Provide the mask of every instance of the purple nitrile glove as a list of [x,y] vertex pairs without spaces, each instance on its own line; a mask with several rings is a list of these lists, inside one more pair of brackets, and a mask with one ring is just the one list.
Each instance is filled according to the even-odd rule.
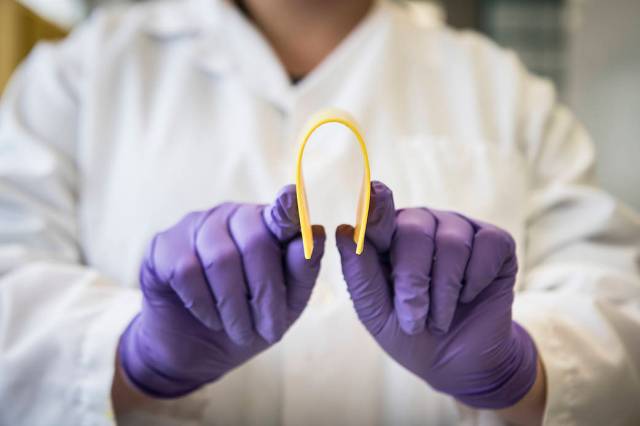
[[532,339],[522,327],[512,320],[512,306],[517,265],[514,241],[508,233],[494,226],[464,217],[456,213],[419,208],[395,210],[391,191],[381,183],[374,181],[364,252],[358,257],[352,238],[354,228],[344,225],[337,229],[336,238],[342,261],[342,269],[354,306],[361,321],[384,350],[399,363],[438,390],[454,397],[465,404],[478,408],[500,409],[515,404],[527,393],[535,381],[537,370],[537,353]]
[[309,262],[304,257],[297,210],[295,188],[292,184],[280,192],[275,203],[269,206],[227,203],[207,211],[190,213],[174,226],[154,237],[141,265],[140,282],[144,298],[142,309],[121,337],[119,351],[122,366],[129,380],[142,391],[154,397],[169,398],[184,395],[205,384],[214,381],[279,340],[305,308],[319,272],[325,239],[322,227],[313,227],[315,249]]

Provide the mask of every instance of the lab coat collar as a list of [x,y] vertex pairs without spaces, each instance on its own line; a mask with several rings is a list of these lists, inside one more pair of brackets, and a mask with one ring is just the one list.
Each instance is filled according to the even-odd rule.
[[[221,3],[227,6],[227,12],[237,20],[228,34],[229,40],[227,46],[233,47],[233,56],[241,65],[241,73],[245,82],[284,112],[289,113],[301,106],[311,102],[318,97],[314,95],[326,87],[325,83],[346,71],[350,58],[358,53],[358,49],[370,39],[374,33],[378,34],[387,28],[381,23],[390,16],[385,9],[386,2],[376,0],[367,15],[323,61],[297,84],[292,84],[290,78],[273,49],[259,31],[234,7],[226,2]],[[255,73],[258,68],[261,72]]]
[[148,34],[161,42],[168,42],[192,37],[194,43],[193,56],[194,63],[202,70],[212,75],[224,75],[229,78],[236,78],[251,91],[271,103],[284,112],[291,111],[300,99],[313,94],[323,83],[341,72],[340,67],[348,66],[348,59],[365,43],[372,38],[374,33],[380,36],[380,31],[387,32],[391,31],[391,22],[394,17],[394,6],[383,0],[377,0],[368,14],[344,40],[313,71],[297,84],[291,84],[289,77],[275,52],[263,36],[229,0],[185,0],[182,8],[163,7],[159,2],[145,28]]
[[[211,17],[210,26],[218,29],[217,39],[220,49],[214,49],[203,56],[203,58],[212,58],[221,52],[225,53],[234,76],[240,79],[251,90],[286,113],[295,109],[300,99],[310,93],[312,89],[337,72],[339,67],[354,51],[358,45],[366,41],[368,33],[376,30],[377,23],[384,15],[380,7],[383,2],[375,1],[371,11],[343,41],[313,71],[297,84],[292,84],[290,78],[276,53],[266,39],[246,17],[229,1],[204,1],[201,15]],[[211,72],[211,64],[209,59],[199,63]],[[223,20],[225,25],[215,25],[213,19]],[[205,47],[211,48],[213,42],[208,42]],[[218,58],[216,58],[215,66],[219,67]],[[220,31],[224,27],[224,32]]]

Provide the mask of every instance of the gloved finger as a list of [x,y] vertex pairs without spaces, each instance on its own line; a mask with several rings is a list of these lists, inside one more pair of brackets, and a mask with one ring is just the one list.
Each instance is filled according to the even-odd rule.
[[427,315],[429,311],[429,290],[431,278],[431,269],[434,252],[434,242],[436,226],[436,219],[427,209],[413,208],[399,211],[396,218],[396,227],[393,237],[390,253],[394,291],[394,304],[399,323],[404,332],[410,335],[421,333],[425,328]]
[[218,207],[215,212],[208,216],[201,226],[195,238],[196,250],[204,268],[206,278],[217,302],[218,309],[225,331],[233,342],[239,345],[248,345],[255,339],[248,302],[248,291],[244,276],[242,261],[236,246],[228,231],[228,219],[238,206],[233,204],[225,204]]
[[283,254],[278,242],[267,228],[263,220],[261,206],[243,204],[231,216],[228,224],[231,235],[236,244],[241,256],[244,273],[249,292],[252,315],[256,330],[268,343],[273,344],[281,338],[286,328],[286,295],[283,268]]
[[203,213],[191,213],[170,229],[155,236],[143,261],[140,276],[141,281],[144,287],[151,281],[162,281],[167,282],[182,303],[200,322],[210,329],[216,331],[222,330],[222,326],[213,295],[206,281],[203,270],[192,243],[192,237]]
[[310,297],[319,273],[320,269],[321,260],[324,254],[325,247],[326,235],[323,227],[315,224],[312,228],[314,243],[314,249],[310,260],[304,259],[303,243],[300,237],[293,240],[286,246],[285,261],[285,280],[287,292],[288,320],[289,325],[293,323],[300,315],[306,306]]
[[471,224],[466,220],[454,213],[446,212],[432,211],[437,220],[437,227],[435,235],[435,258],[432,269],[432,283],[430,291],[431,302],[429,318],[429,327],[433,332],[446,333],[449,329],[455,313],[461,291],[465,271],[472,249],[474,230]]
[[389,250],[394,229],[395,221],[395,209],[392,191],[385,185],[377,180],[371,183],[371,194],[366,232],[366,237],[376,249],[380,253],[385,253]]
[[392,313],[391,291],[381,264],[379,261],[377,252],[369,241],[365,239],[365,248],[360,256],[355,253],[356,245],[353,241],[353,227],[346,225],[340,225],[336,231],[336,243],[340,254],[343,275],[357,314],[364,326],[375,336],[381,331]]
[[296,195],[296,189],[295,185],[287,185],[281,189],[273,203],[265,207],[262,214],[266,225],[271,232],[279,241],[284,243],[289,241],[300,233],[300,225]]
[[515,242],[508,232],[494,226],[486,224],[480,224],[474,238],[472,253],[465,274],[465,284],[459,301],[468,303],[475,299],[478,295],[501,275],[515,276],[517,269],[517,264],[515,252]]

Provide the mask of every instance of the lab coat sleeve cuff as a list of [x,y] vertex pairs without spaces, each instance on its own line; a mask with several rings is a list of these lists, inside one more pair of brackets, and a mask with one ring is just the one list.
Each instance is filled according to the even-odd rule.
[[78,379],[78,404],[86,417],[83,424],[96,425],[115,424],[115,417],[111,401],[111,387],[115,369],[115,362],[116,350],[120,336],[129,323],[140,309],[141,300],[139,291],[124,291],[112,300],[103,312],[90,325],[82,342],[78,371],[80,375]]

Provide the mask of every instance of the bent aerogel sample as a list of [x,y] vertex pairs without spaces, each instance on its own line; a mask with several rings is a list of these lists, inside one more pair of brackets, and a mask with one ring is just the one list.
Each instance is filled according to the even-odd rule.
[[353,132],[358,142],[362,154],[364,170],[356,214],[356,222],[354,234],[354,241],[356,245],[356,254],[361,254],[363,250],[370,199],[370,169],[366,145],[361,131],[353,118],[348,112],[333,108],[320,111],[312,116],[302,130],[296,168],[296,193],[305,258],[310,260],[313,250],[313,240],[307,198],[304,183],[302,167],[302,161],[305,147],[313,132],[321,126],[328,123],[336,123],[344,125]]

